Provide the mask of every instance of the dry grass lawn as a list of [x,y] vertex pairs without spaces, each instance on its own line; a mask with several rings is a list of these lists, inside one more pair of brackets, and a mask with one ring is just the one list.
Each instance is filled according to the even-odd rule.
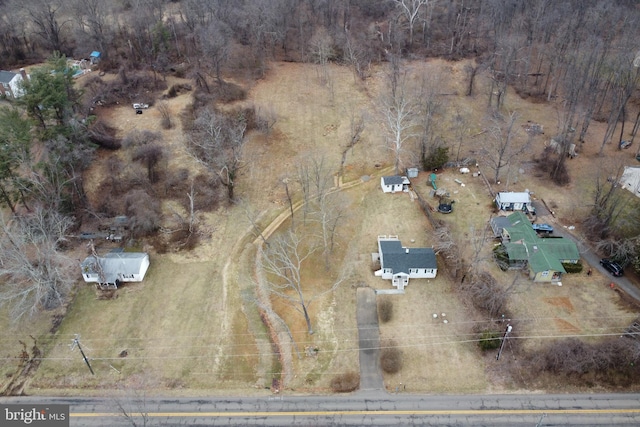
[[[279,369],[253,301],[254,236],[239,206],[201,215],[201,226],[210,232],[194,252],[182,254],[151,255],[151,267],[144,283],[125,286],[114,300],[98,300],[91,286],[82,283],[56,336],[47,335],[48,326],[3,330],[4,353],[17,354],[16,341],[32,332],[48,343],[46,357],[31,384],[29,393],[101,393],[110,388],[146,389],[187,395],[203,390],[213,393],[263,392]],[[342,149],[349,137],[350,115],[364,113],[367,123],[362,142],[348,155],[345,181],[357,180],[393,163],[392,155],[383,147],[384,129],[377,107],[385,71],[379,67],[366,83],[356,82],[348,68],[329,66],[330,84],[321,85],[315,65],[275,63],[266,77],[251,88],[248,101],[260,108],[273,108],[279,118],[271,135],[249,135],[247,162],[236,192],[261,214],[260,224],[265,226],[286,208],[283,179],[295,177],[298,164],[319,155],[336,171]],[[301,315],[274,300],[274,307],[290,327],[301,356],[293,358],[296,375],[287,388],[299,391],[325,391],[334,375],[358,370],[357,331],[355,320],[355,287],[391,288],[390,283],[372,275],[371,253],[377,251],[376,238],[378,234],[396,234],[406,246],[433,245],[429,222],[407,194],[381,194],[378,177],[346,191],[353,204],[342,228],[332,272],[326,275],[321,262],[309,266],[305,274],[308,288],[323,287],[341,271],[350,273],[350,279],[333,294],[314,302],[310,310],[316,333],[309,338]],[[398,374],[385,376],[386,389],[435,393],[512,391],[515,385],[502,375],[494,357],[482,356],[471,333],[476,322],[484,322],[467,302],[460,300],[451,279],[441,272],[435,280],[412,280],[404,295],[393,295],[394,318],[381,326],[381,338],[394,338],[402,348],[404,367]],[[568,275],[562,287],[532,284],[526,278],[495,271],[501,285],[513,287],[509,304],[527,348],[534,348],[549,337],[561,335],[591,335],[620,330],[634,315],[605,284],[603,276]],[[560,188],[537,176],[531,164],[553,132],[557,115],[552,106],[528,102],[509,92],[505,109],[520,112],[518,126],[529,120],[544,124],[546,132],[519,161],[508,181],[510,190],[530,189],[549,203],[556,212],[555,226],[572,225],[587,208],[602,125],[594,124],[578,158],[568,163],[573,181],[569,186]],[[464,64],[434,60],[410,64],[413,75],[440,75],[447,105],[441,135],[451,142],[450,112],[459,111],[469,116],[469,130],[460,153],[477,157],[486,108],[486,80],[479,78],[475,97],[464,97]],[[438,176],[438,184],[447,188],[455,200],[454,213],[445,218],[467,252],[472,245],[465,244],[484,228],[491,213],[489,191],[480,179],[447,171]],[[132,129],[160,130],[160,116],[153,108],[137,116],[128,105],[105,112],[105,118],[123,134]],[[168,167],[196,167],[184,149],[180,126],[163,133],[166,147],[172,153]],[[78,333],[97,375],[92,377],[77,352],[70,352],[69,342]],[[176,116],[189,101],[189,94],[167,101]],[[90,196],[94,198],[100,171],[97,166],[87,178]],[[628,159],[630,152],[617,152],[607,145],[606,154]],[[419,192],[428,196],[425,174],[418,179]],[[5,360],[0,367],[2,373],[9,371],[15,362]],[[467,185],[461,188],[453,179],[462,178]],[[317,355],[304,351],[317,348]]]

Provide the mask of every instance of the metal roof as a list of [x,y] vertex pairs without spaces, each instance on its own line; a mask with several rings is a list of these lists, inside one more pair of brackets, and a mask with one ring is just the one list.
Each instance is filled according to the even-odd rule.
[[504,245],[510,260],[517,261],[528,261],[531,268],[535,273],[550,270],[565,272],[562,266],[562,261],[572,261],[580,259],[578,248],[574,242],[563,237],[557,238],[540,238],[532,227],[526,216],[521,212],[515,212],[507,217],[512,226],[504,227],[511,241]]
[[114,283],[120,274],[124,275],[139,274],[141,265],[144,259],[148,257],[148,253],[126,252],[111,252],[101,256],[96,257],[92,256],[85,258],[81,265],[83,274],[99,274],[98,265],[101,267],[104,275],[104,283]]
[[530,203],[530,194],[527,192],[499,192],[497,198],[500,203]]

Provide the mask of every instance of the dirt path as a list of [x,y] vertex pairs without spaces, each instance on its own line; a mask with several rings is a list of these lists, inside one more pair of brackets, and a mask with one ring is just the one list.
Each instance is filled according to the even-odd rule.
[[[264,241],[270,237],[289,217],[291,213],[289,208],[284,208],[282,212],[269,224],[261,231],[260,235],[253,240],[252,244],[258,252],[253,264],[253,276],[257,283],[257,291],[260,307],[267,317],[268,327],[273,329],[269,335],[278,342],[273,343],[279,351],[282,367],[282,379],[285,385],[293,374],[293,363],[291,359],[292,350],[290,340],[286,340],[289,333],[276,326],[284,323],[272,309],[268,294],[264,288],[264,281],[259,271],[259,259]],[[246,242],[255,230],[250,226],[236,243],[233,250],[226,262],[223,271],[223,284],[224,294],[229,285],[229,276],[228,271],[232,261],[240,259],[240,255],[246,250]],[[333,187],[329,192],[343,191],[367,182],[361,178],[344,184],[339,187]],[[393,172],[392,166],[380,170],[370,176],[371,180]],[[293,212],[297,211],[303,206],[303,201],[298,201],[293,206]],[[262,360],[259,366],[270,367],[270,361]],[[270,351],[261,352],[263,359],[270,358]],[[372,386],[371,388],[383,388],[381,374],[379,371],[380,381],[380,387]],[[258,378],[263,377],[263,373],[258,371]],[[258,343],[259,347],[263,347],[267,343]],[[375,334],[378,335],[376,314],[376,325]],[[375,307],[375,294],[374,296],[374,309]],[[267,213],[263,212],[260,216]]]

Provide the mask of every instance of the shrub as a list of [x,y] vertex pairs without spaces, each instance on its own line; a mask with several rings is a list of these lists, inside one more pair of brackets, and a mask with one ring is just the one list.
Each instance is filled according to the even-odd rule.
[[505,312],[507,299],[507,292],[499,285],[491,274],[485,271],[482,271],[473,275],[461,284],[461,289],[469,296],[475,307],[487,313],[492,318],[496,318]]
[[393,316],[393,304],[390,298],[383,298],[379,301],[378,308],[378,314],[381,322],[385,323],[390,321]]
[[423,160],[423,170],[427,171],[442,168],[444,164],[448,162],[449,158],[449,147],[437,147],[432,149]]
[[170,242],[171,246],[174,250],[178,251],[182,250],[187,251],[193,250],[197,245],[199,241],[199,236],[195,231],[190,233],[187,229],[181,229],[171,234]]
[[503,245],[497,245],[493,250],[493,255],[496,262],[502,271],[507,271],[509,267],[509,258],[505,248]]
[[380,358],[381,366],[384,372],[391,374],[399,372],[402,367],[402,353],[397,344],[394,340],[388,340],[384,342],[383,341],[382,345]]
[[481,333],[480,341],[478,343],[479,347],[484,351],[490,350],[494,350],[499,348],[501,344],[501,332],[486,330]]
[[143,190],[139,189],[133,189],[124,196],[124,202],[126,214],[130,217],[131,221],[130,227],[134,237],[140,237],[152,234],[160,227],[161,211],[160,201]]
[[567,273],[578,273],[582,272],[583,268],[583,265],[579,262],[577,263],[562,263],[563,268],[564,268]]
[[355,390],[359,387],[360,381],[360,375],[355,372],[348,372],[343,374],[338,375],[332,378],[330,385],[333,392],[341,392],[339,393],[350,392]]

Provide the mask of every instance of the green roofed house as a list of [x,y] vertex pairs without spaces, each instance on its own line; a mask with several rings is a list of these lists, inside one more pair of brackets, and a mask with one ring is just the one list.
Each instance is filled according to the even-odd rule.
[[508,257],[510,266],[515,268],[528,266],[529,276],[534,282],[550,282],[557,283],[561,281],[562,274],[566,273],[562,263],[575,264],[581,259],[575,242],[562,237],[556,238],[541,238],[533,229],[530,222],[525,214],[521,212],[516,212],[506,217],[508,224],[503,224],[501,234],[503,245]]

